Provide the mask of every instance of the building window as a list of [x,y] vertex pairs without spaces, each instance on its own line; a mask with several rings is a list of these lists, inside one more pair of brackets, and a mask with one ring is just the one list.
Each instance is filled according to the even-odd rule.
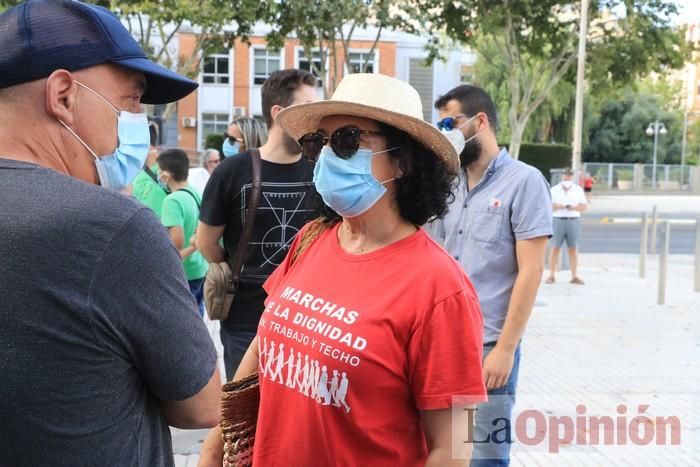
[[[318,88],[323,86],[322,77],[319,76],[317,70],[321,70],[321,56],[319,51],[314,51],[312,54],[312,60],[309,60],[306,56],[303,50],[298,50],[298,69],[306,71],[311,73],[318,78],[317,83]],[[312,65],[312,61],[315,66],[315,69]]]
[[267,49],[254,49],[254,84],[262,84],[269,76],[273,72],[280,70],[281,66],[281,57],[279,51],[270,51]]
[[203,113],[201,116],[202,141],[205,141],[208,135],[213,134],[222,135],[227,131],[229,124],[229,114],[211,113]]
[[375,65],[376,54],[374,51],[371,55],[366,52],[351,52],[349,55],[350,62],[348,67],[352,73],[374,73]]
[[205,57],[203,61],[203,65],[202,82],[206,84],[229,84],[229,58],[228,54],[216,54]]
[[460,82],[463,84],[474,84],[474,71],[472,66],[466,65],[461,65],[460,70]]

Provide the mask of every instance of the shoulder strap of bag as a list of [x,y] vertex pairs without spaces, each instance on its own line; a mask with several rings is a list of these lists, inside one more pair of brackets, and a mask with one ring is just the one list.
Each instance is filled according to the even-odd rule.
[[319,218],[310,222],[306,230],[301,235],[296,247],[292,254],[290,262],[290,266],[294,264],[298,259],[315,241],[323,232],[329,228],[329,226],[323,219]]
[[231,265],[232,275],[232,282],[229,287],[232,293],[235,289],[239,281],[246,252],[252,236],[255,218],[261,195],[261,163],[260,154],[258,149],[252,149],[250,152],[252,167],[252,185],[251,196],[247,205],[245,219],[240,239]]
[[143,169],[146,174],[165,192],[167,192],[159,183],[157,175],[145,164],[144,163]]
[[195,194],[190,191],[187,189],[184,188],[179,191],[183,191],[189,194],[194,200],[199,210],[200,209],[201,211],[201,205],[198,199],[195,195]]

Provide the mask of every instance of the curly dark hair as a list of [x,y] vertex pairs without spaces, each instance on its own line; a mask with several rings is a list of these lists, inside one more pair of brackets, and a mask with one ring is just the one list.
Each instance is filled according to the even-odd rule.
[[[387,136],[387,147],[398,147],[389,153],[390,157],[397,160],[403,176],[395,180],[396,188],[395,195],[397,199],[400,213],[402,217],[416,226],[420,226],[435,218],[443,217],[446,213],[450,202],[454,200],[453,188],[456,181],[456,173],[451,169],[432,151],[411,137],[405,132],[380,122],[381,131]],[[341,216],[334,211],[323,202],[319,195],[316,195],[315,212],[316,217],[320,217],[328,224],[333,224],[341,221]]]

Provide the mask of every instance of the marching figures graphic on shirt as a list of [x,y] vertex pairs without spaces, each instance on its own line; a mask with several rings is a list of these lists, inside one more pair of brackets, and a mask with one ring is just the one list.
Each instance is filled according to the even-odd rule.
[[[348,414],[351,409],[346,400],[349,387],[349,380],[346,372],[341,372],[335,369],[331,369],[315,360],[304,354],[302,359],[302,353],[291,348],[288,349],[289,355],[285,360],[285,343],[279,343],[276,351],[276,343],[263,337],[258,343],[260,359],[259,366],[259,372],[261,376],[271,381],[285,386],[290,389],[295,389],[305,396],[324,406],[343,407]],[[333,375],[329,384],[329,372]]]
[[349,381],[346,372],[342,372],[342,379],[340,383],[340,386],[336,392],[334,405],[339,407],[341,405],[346,409],[346,413],[349,413],[351,409],[347,404],[345,400],[346,394],[347,396]]
[[327,367],[324,365],[322,368],[322,372],[318,386],[316,400],[318,402],[323,404],[321,405],[330,405],[331,399],[331,395],[328,389],[328,380]]

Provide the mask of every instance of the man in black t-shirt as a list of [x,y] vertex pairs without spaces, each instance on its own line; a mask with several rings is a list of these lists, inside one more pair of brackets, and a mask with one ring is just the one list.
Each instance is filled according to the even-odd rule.
[[[301,156],[299,145],[275,123],[276,116],[283,109],[291,105],[317,101],[316,78],[308,72],[291,69],[272,73],[262,86],[262,101],[263,113],[269,132],[268,141],[259,148],[262,161],[261,174],[262,191],[251,240],[246,247],[248,251],[244,264],[238,289],[228,317],[221,325],[221,338],[224,348],[224,359],[228,380],[232,378],[244,354],[255,335],[266,297],[262,284],[285,257],[297,232],[309,220],[314,192],[312,181],[313,164]],[[204,192],[197,241],[198,250],[211,262],[220,262],[234,257],[242,233],[246,210],[252,187],[252,168],[251,155],[248,151],[223,160],[213,173]],[[223,249],[219,242],[223,236]]]

